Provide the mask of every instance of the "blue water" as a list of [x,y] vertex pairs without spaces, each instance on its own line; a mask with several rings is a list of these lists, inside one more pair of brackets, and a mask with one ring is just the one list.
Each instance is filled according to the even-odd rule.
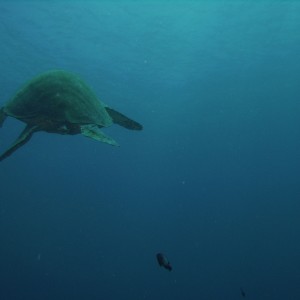
[[[0,6],[0,74],[1,106],[5,103],[25,81],[49,69],[64,69],[79,74],[95,91],[101,100],[142,124],[145,128],[142,132],[130,131],[115,125],[102,131],[113,137],[122,146],[114,147],[80,136],[65,136],[41,132],[35,134],[29,143],[0,163],[0,300],[131,299],[181,300],[208,299],[243,299],[240,287],[249,299],[265,300],[300,299],[300,173],[300,83],[300,3],[296,1],[129,1],[1,1]],[[25,125],[9,117],[0,131],[0,151],[5,151]],[[173,267],[171,272],[159,267],[155,257],[157,252],[165,252]]]

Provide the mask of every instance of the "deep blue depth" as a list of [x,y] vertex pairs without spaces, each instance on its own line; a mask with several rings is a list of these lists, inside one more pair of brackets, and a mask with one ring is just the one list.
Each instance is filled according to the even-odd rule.
[[[42,72],[52,69],[63,69],[79,74],[95,91],[101,100],[144,125],[143,132],[129,131],[115,125],[102,131],[113,137],[122,146],[117,148],[79,136],[66,136],[43,133],[36,133],[30,142],[0,164],[0,300],[64,300],[68,299],[139,300],[243,299],[240,287],[248,299],[265,300],[300,299],[300,138],[300,4],[296,1],[83,1],[8,1],[0,0],[0,105],[4,104],[24,82]],[[0,152],[4,151],[22,130],[24,124],[9,117],[0,130]],[[155,257],[158,252],[166,254],[173,267],[171,272],[159,267]]]

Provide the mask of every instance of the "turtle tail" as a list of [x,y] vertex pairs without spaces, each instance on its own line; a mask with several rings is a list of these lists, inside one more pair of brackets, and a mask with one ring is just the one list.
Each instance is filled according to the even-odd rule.
[[131,130],[142,130],[143,128],[143,126],[137,122],[129,118],[117,111],[111,108],[106,106],[105,108],[107,112],[110,116],[112,118],[113,122],[121,126]]
[[5,113],[4,108],[3,106],[0,110],[0,126],[1,128],[7,116]]

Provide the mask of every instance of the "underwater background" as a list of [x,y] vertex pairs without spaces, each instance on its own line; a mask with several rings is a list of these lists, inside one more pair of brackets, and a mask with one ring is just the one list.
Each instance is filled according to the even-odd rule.
[[[215,299],[300,299],[300,138],[300,1],[31,1],[1,1],[0,6],[0,72],[1,107],[24,82],[49,69],[63,69],[80,75],[95,91],[99,98],[110,106],[143,124],[144,131],[129,131],[115,125],[102,131],[117,140],[121,147],[113,147],[78,135],[66,136],[41,132],[34,135],[30,142],[0,164],[0,300],[39,299],[170,299],[174,300]],[[0,151],[4,151],[24,128],[24,123],[9,117],[0,130]],[[155,255],[163,251],[173,266],[172,272],[159,267]]]

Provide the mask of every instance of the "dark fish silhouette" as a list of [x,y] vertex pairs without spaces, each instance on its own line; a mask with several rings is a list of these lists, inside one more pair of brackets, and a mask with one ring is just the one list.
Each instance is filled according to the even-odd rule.
[[169,261],[165,255],[161,253],[156,254],[156,257],[159,265],[170,271],[172,270],[172,267]]
[[240,287],[241,294],[244,299],[246,296],[245,291],[241,288]]

